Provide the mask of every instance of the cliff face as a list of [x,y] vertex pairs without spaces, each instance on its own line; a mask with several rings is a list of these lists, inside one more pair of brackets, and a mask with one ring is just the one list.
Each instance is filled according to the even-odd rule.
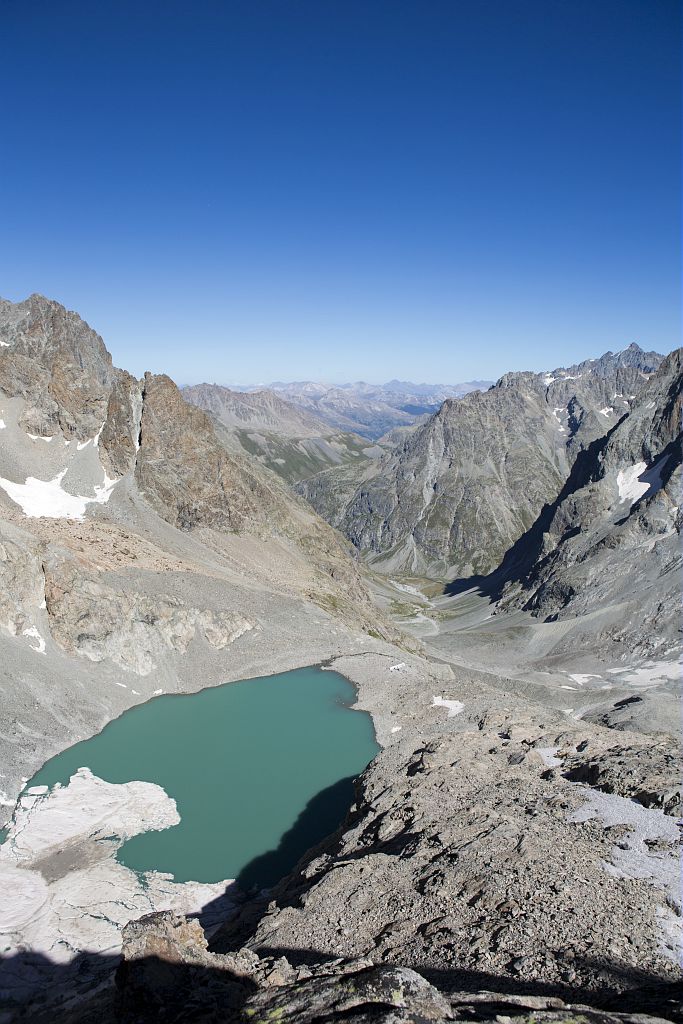
[[102,340],[76,313],[68,311],[61,305],[34,294],[23,302],[16,304],[0,300],[0,390],[10,396],[21,396],[27,403],[22,415],[22,424],[32,433],[49,435],[60,429],[66,436],[84,440],[95,435],[104,421],[109,393],[117,374]]
[[[534,523],[544,505],[556,499],[578,454],[625,415],[661,357],[633,346],[621,353],[546,374],[509,373],[488,391],[445,402],[438,413],[380,461],[371,480],[360,485],[341,515],[335,511],[334,520],[377,570],[440,576],[487,573],[496,567],[509,547]],[[327,512],[326,502],[312,495],[317,508]]]
[[683,437],[681,431],[683,380],[680,349],[669,355],[640,391],[629,412],[605,437],[587,450],[557,501],[546,508],[528,537],[522,539],[509,561],[518,558],[525,571],[514,573],[506,589],[503,607],[523,607],[540,616],[565,618],[611,607],[619,608],[618,620],[606,628],[605,637],[593,636],[593,645],[607,638],[640,655],[667,656],[681,646],[679,603],[681,555],[681,466]]

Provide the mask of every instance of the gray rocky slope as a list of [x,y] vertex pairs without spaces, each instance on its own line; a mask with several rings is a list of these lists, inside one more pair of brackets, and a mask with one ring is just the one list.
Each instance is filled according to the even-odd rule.
[[393,573],[400,571],[439,578],[487,573],[496,567],[509,547],[532,526],[544,505],[554,500],[563,487],[578,454],[623,417],[662,357],[632,345],[626,350],[546,374],[508,373],[489,390],[445,401],[438,412],[377,463],[371,479],[361,483],[349,499],[346,487],[339,491],[345,506],[340,509],[328,501],[323,480],[334,488],[334,475],[319,478],[304,495],[348,536],[376,570]]
[[[208,945],[198,924],[167,914],[149,916],[127,927],[117,983],[91,993],[84,961],[76,980],[84,999],[73,1019],[65,1008],[63,1019],[132,1021],[387,1020],[557,1021],[608,1024],[623,1018],[677,1020],[680,974],[676,959],[680,914],[676,824],[668,812],[676,811],[677,762],[672,741],[601,729],[505,691],[497,677],[470,671],[456,673],[408,655],[398,671],[384,654],[336,659],[332,666],[356,682],[362,707],[372,709],[383,751],[358,781],[354,806],[339,831],[303,857],[293,872],[263,898],[251,895]],[[589,775],[588,766],[631,747],[631,769],[607,783]]]
[[682,558],[680,538],[682,520],[681,505],[683,438],[681,430],[683,389],[680,349],[670,354],[642,388],[625,417],[583,453],[558,498],[546,507],[530,532],[509,552],[500,574],[506,580],[501,608],[523,607],[542,619],[576,617],[610,607],[618,609],[618,618],[597,631],[594,622],[585,642],[598,646],[607,641],[639,656],[666,657],[681,650],[682,633],[679,604]]

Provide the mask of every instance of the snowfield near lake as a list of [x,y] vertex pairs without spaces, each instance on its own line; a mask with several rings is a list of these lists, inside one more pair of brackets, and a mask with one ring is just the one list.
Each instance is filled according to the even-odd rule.
[[[0,938],[5,957],[27,952],[41,953],[54,962],[67,963],[83,951],[116,953],[120,949],[121,929],[126,922],[156,910],[171,909],[190,915],[223,895],[230,880],[209,884],[193,882],[175,883],[171,875],[153,871],[140,875],[115,861],[115,853],[125,840],[143,832],[170,828],[180,821],[175,802],[159,785],[138,781],[122,784],[110,784],[81,767],[66,786],[34,787],[20,797],[4,844],[0,848],[0,887],[4,893],[0,914]],[[11,960],[5,973],[0,969],[0,989],[12,991]]]

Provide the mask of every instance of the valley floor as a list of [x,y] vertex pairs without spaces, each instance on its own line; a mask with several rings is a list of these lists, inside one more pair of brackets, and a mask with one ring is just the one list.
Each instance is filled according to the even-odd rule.
[[556,708],[574,720],[586,720],[617,728],[629,728],[648,733],[665,732],[678,739],[680,732],[680,656],[657,659],[635,657],[615,644],[587,649],[584,630],[599,630],[614,619],[614,611],[544,623],[525,611],[498,612],[495,604],[476,582],[467,580],[448,585],[422,578],[389,578],[373,575],[371,586],[378,604],[406,632],[422,642],[428,657],[462,668],[470,668],[501,677],[512,691]]

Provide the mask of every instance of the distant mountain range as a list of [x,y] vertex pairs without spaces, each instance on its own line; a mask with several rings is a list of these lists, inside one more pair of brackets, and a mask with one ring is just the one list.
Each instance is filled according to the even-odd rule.
[[396,427],[411,426],[421,417],[435,412],[445,399],[461,397],[471,391],[487,389],[493,381],[479,380],[447,385],[408,382],[392,380],[385,384],[377,385],[360,382],[335,385],[312,381],[274,382],[265,388],[233,387],[232,392],[274,392],[294,405],[314,415],[337,431],[351,431],[374,440]]
[[356,470],[381,453],[382,449],[357,433],[337,429],[316,415],[269,390],[241,392],[214,384],[202,384],[182,388],[184,400],[201,409],[212,417],[226,447],[236,452],[255,458],[291,485],[315,477],[325,470],[348,465],[353,468],[353,479],[357,478]]

